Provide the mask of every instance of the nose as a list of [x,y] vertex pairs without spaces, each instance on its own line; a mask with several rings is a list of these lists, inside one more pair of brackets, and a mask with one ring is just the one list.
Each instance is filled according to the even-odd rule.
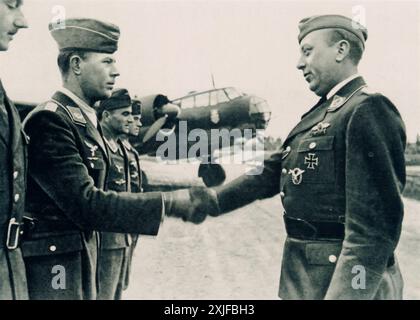
[[113,64],[113,67],[111,71],[111,75],[114,77],[116,77],[120,76],[119,70],[116,68],[115,64]]
[[298,70],[303,70],[305,66],[305,64],[302,56],[301,55],[296,66]]
[[28,24],[26,19],[22,11],[21,12],[21,8],[18,8],[17,13],[17,17],[15,19],[14,24],[16,28],[28,28]]
[[132,115],[130,115],[127,120],[129,122],[127,123],[131,123],[135,120],[134,119]]

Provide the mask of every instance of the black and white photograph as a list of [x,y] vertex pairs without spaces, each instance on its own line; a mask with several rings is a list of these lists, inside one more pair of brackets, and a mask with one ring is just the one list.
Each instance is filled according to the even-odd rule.
[[[0,300],[166,300],[161,316],[182,316],[186,319],[212,314],[214,318],[253,315],[257,311],[252,301],[315,300],[420,300],[420,1],[310,1],[72,0],[0,0]],[[192,301],[223,301],[204,310],[187,304]]]

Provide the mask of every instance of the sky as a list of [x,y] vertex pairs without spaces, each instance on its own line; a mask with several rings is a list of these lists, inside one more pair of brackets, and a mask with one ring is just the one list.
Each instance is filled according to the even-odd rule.
[[213,1],[55,0],[25,0],[23,10],[31,28],[19,31],[11,44],[8,53],[0,53],[0,76],[9,96],[15,100],[40,102],[48,99],[62,83],[56,64],[57,46],[48,31],[48,23],[59,17],[88,17],[104,20],[118,25],[121,30],[119,49],[116,55],[118,68],[121,74],[115,86],[127,88],[131,94],[140,96],[157,93],[167,94],[170,99],[174,99],[194,90],[203,90],[212,88],[211,75],[212,73],[217,87],[234,86],[249,94],[255,94],[267,100],[272,110],[272,119],[267,130],[268,135],[284,138],[302,116],[319,98],[310,91],[301,71],[296,69],[299,52],[297,37],[299,20],[309,16],[323,14],[341,14],[358,19],[366,25],[369,33],[364,56],[359,66],[359,72],[365,79],[372,90],[380,92],[389,97],[398,108],[405,122],[409,141],[413,142],[420,131],[420,3],[395,1],[292,1]]

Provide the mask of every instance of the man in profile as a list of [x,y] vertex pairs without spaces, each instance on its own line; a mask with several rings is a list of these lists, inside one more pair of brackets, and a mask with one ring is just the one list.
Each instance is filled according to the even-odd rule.
[[367,29],[346,17],[338,15],[324,15],[306,18],[300,22],[298,39],[301,52],[297,67],[301,71],[311,90],[320,98],[319,102],[303,115],[301,120],[289,134],[280,151],[264,162],[264,170],[261,175],[243,176],[224,186],[207,190],[207,198],[197,205],[196,210],[213,207],[215,216],[231,211],[259,199],[267,198],[279,194],[285,210],[284,219],[287,235],[283,255],[279,294],[282,299],[402,299],[403,281],[394,252],[399,240],[403,215],[402,193],[405,182],[405,168],[404,153],[406,142],[405,126],[397,109],[390,100],[381,94],[368,89],[364,80],[358,73],[358,64],[362,56],[367,38]]
[[188,198],[181,198],[179,193],[163,193],[159,192],[135,193],[104,191],[111,163],[108,147],[103,137],[103,132],[93,107],[96,102],[110,97],[119,73],[116,67],[114,54],[117,49],[120,32],[118,27],[112,24],[93,19],[66,19],[57,27],[50,23],[49,29],[59,48],[58,64],[64,84],[51,99],[35,108],[25,120],[25,129],[32,140],[29,149],[29,171],[27,211],[32,214],[34,225],[22,247],[26,265],[29,295],[31,299],[96,299],[98,291],[98,269],[97,262],[100,243],[98,231],[157,235],[164,214],[199,223],[206,217],[202,213],[191,217],[189,210],[177,211],[178,205],[184,205]]

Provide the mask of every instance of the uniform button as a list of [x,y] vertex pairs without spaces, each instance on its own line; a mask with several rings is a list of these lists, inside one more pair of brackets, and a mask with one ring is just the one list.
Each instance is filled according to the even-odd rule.
[[94,167],[94,163],[90,163],[91,168],[93,169]]
[[280,197],[283,198],[285,197],[285,193],[283,192],[284,191],[280,192]]
[[330,263],[335,263],[337,261],[337,257],[334,255],[330,255],[329,258],[328,257]]
[[289,146],[287,146],[286,151],[289,152],[291,151],[291,147]]
[[19,194],[15,194],[14,199],[15,203],[17,203],[19,201],[20,197],[20,195]]
[[311,142],[313,143],[310,143],[309,147],[310,149],[314,149],[317,145],[315,142]]
[[17,172],[19,171],[14,171],[13,176],[14,179],[17,179],[19,173]]
[[51,252],[55,252],[57,249],[58,248],[54,245],[51,245],[49,248],[49,249]]
[[282,169],[282,174],[287,174],[287,169],[285,168]]

